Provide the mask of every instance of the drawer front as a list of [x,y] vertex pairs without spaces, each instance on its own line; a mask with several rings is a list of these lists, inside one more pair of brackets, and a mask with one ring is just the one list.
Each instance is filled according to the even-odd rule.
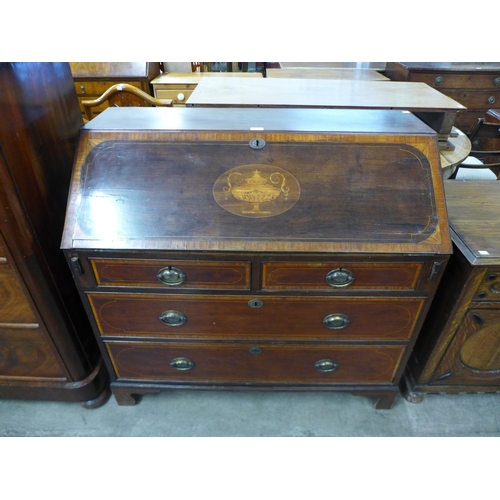
[[409,340],[425,299],[413,298],[364,299],[356,298],[307,298],[287,297],[195,296],[107,294],[92,293],[88,296],[101,336],[154,336],[168,338],[254,338],[322,340],[340,339]]
[[500,72],[491,74],[463,73],[453,73],[455,74],[434,72],[432,73],[411,73],[409,77],[409,81],[418,82],[423,82],[438,90],[443,89],[496,89],[500,88]]
[[23,291],[16,273],[11,267],[6,264],[0,264],[0,325],[17,324],[33,324],[36,326],[36,319],[34,314]]
[[157,98],[164,99],[172,99],[174,104],[185,104],[188,99],[192,94],[193,90],[163,90],[159,89],[155,91],[155,93]]
[[0,328],[0,377],[30,378],[52,378],[59,379],[64,378],[61,368],[50,346],[40,330],[14,329]]
[[473,300],[482,301],[496,301],[500,302],[500,268],[493,267],[495,268],[489,268],[486,273],[483,280],[475,294]]
[[224,289],[241,290],[250,289],[250,263],[246,262],[181,261],[177,260],[149,260],[117,259],[89,259],[93,269],[98,286],[129,287],[149,287],[169,289]]
[[280,383],[309,384],[367,384],[392,383],[405,348],[401,346],[322,346],[300,345],[289,346],[242,344],[234,345],[222,344],[218,345],[108,342],[106,347],[118,377],[124,379],[149,380],[159,380],[173,382],[222,383],[234,384],[261,383],[265,384]]
[[341,290],[345,289],[366,290],[403,290],[407,291],[414,290],[423,267],[423,263],[379,263],[375,264],[359,263],[312,263],[290,262],[267,262],[263,264],[262,289],[315,290]]
[[482,108],[487,109],[496,105],[499,105],[500,101],[500,88],[493,90],[470,91],[456,90],[443,90],[443,93],[455,100],[467,108],[474,109]]

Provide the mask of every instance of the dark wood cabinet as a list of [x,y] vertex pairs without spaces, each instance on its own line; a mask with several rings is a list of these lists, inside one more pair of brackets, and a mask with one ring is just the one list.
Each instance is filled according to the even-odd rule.
[[385,74],[392,80],[400,81],[421,82],[426,84],[458,102],[467,108],[466,113],[461,113],[456,117],[454,125],[467,134],[473,127],[479,118],[484,118],[489,108],[496,108],[500,102],[500,63],[490,62],[403,62],[390,62],[386,64]]
[[376,408],[390,408],[399,394],[399,380],[451,251],[435,132],[412,115],[394,111],[198,108],[119,108],[106,110],[82,128],[74,169],[62,246],[112,376],[112,390],[119,404],[135,404],[138,395],[168,389],[299,390],[345,391],[376,398]]
[[498,215],[500,208],[500,183],[488,181],[445,181],[445,187],[454,251],[409,363],[405,376],[405,394],[410,401],[419,402],[425,393],[493,392],[500,391],[500,226]]
[[60,400],[80,402],[87,407],[97,407],[106,400],[108,375],[60,246],[73,159],[82,121],[68,63],[0,63],[0,216],[0,398]]

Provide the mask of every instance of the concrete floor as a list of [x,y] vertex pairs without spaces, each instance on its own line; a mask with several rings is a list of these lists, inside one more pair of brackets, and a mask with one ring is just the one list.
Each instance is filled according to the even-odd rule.
[[113,396],[103,407],[89,410],[73,403],[0,400],[0,437],[275,437],[491,437],[500,436],[500,394],[460,394],[456,395],[428,394],[420,404],[413,404],[400,397],[392,410],[374,410],[372,399],[341,393],[293,393],[198,391],[170,391],[145,395],[137,405],[132,407],[118,406]]

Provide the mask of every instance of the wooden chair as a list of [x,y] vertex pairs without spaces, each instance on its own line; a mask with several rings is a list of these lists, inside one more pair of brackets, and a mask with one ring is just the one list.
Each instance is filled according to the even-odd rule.
[[[472,147],[468,158],[458,166],[450,178],[455,178],[460,168],[477,169],[484,169],[495,174],[500,179],[500,110],[490,109],[486,114],[485,118],[479,118],[468,134]],[[478,161],[470,161],[472,160],[480,160]]]
[[123,83],[125,84],[115,84],[108,89],[98,98],[94,100],[87,100],[81,102],[86,114],[88,120],[93,119],[92,109],[106,101],[110,107],[116,107],[135,106],[142,107],[155,106],[170,107],[174,105],[172,99],[161,99],[155,98],[138,88],[132,85]]

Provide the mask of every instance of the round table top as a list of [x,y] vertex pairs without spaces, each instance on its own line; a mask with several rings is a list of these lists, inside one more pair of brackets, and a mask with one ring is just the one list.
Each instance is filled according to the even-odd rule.
[[460,164],[469,156],[472,146],[468,137],[460,130],[453,126],[451,135],[447,142],[454,146],[454,150],[444,150],[440,152],[441,167],[443,170],[450,169]]

